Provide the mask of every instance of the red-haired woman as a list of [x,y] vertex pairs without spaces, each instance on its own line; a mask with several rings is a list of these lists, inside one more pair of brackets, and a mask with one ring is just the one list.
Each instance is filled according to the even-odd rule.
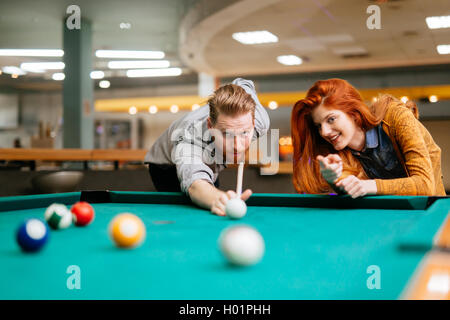
[[294,169],[293,182],[298,193],[330,193],[335,192],[349,194],[354,198],[372,194],[397,195],[445,195],[441,170],[441,151],[426,128],[418,121],[418,109],[412,101],[405,104],[390,95],[380,95],[375,103],[370,107],[364,103],[358,91],[346,81],[341,79],[330,79],[316,82],[309,90],[305,99],[299,100],[294,106],[291,117],[291,124],[294,152]]

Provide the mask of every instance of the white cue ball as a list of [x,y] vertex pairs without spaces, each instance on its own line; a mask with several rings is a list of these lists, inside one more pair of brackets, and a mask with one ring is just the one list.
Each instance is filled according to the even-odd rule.
[[229,262],[235,265],[242,266],[247,266],[257,264],[262,258],[265,251],[265,246],[264,239],[258,231],[252,227],[244,225],[239,225],[237,226],[233,226],[226,229],[222,232],[219,238],[219,246],[222,253]]
[[234,198],[227,201],[225,209],[226,213],[227,216],[233,219],[239,219],[245,216],[247,209],[246,203],[241,199],[239,198]]

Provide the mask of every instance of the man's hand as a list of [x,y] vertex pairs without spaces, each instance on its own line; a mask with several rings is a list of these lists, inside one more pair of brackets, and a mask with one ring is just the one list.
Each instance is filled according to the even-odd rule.
[[[227,201],[233,198],[236,198],[237,196],[236,192],[230,190],[226,192],[221,192],[218,196],[214,201],[211,207],[211,212],[217,215],[221,216],[225,216],[226,214],[225,209]],[[241,194],[241,198],[244,202],[245,201],[252,195],[252,190],[248,189]]]
[[342,159],[336,154],[330,154],[325,157],[320,155],[315,158],[319,161],[320,167],[320,173],[328,183],[332,184],[341,176],[343,168]]
[[[225,205],[228,200],[237,196],[235,192],[230,190],[226,192],[220,190],[216,188],[210,183],[204,180],[196,180],[191,185],[188,190],[189,195],[192,201],[193,202],[200,207],[210,210],[213,213],[220,216],[225,216]],[[241,199],[245,201],[252,195],[252,191],[248,189],[241,194]]]
[[376,194],[377,190],[376,184],[375,180],[361,180],[354,176],[355,175],[351,175],[336,183],[336,186],[349,195],[353,198],[361,197],[367,195],[372,194]]

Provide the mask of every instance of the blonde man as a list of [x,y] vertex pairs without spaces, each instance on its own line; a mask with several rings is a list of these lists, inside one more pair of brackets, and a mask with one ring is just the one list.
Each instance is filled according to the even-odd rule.
[[[231,83],[218,88],[208,100],[208,104],[172,123],[168,129],[159,137],[145,157],[145,162],[149,164],[149,170],[153,183],[158,191],[180,191],[186,193],[195,204],[218,215],[225,215],[225,203],[236,194],[233,190],[223,191],[219,190],[218,177],[220,172],[230,163],[237,163],[243,161],[251,142],[267,133],[270,123],[268,115],[258,100],[253,82],[249,80],[238,78]],[[251,196],[252,190],[248,189],[242,193],[241,198],[245,201]]]

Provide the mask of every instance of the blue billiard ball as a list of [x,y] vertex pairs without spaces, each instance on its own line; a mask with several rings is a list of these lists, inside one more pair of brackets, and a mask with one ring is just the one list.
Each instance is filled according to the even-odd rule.
[[16,238],[17,242],[23,251],[30,252],[34,252],[40,250],[45,244],[48,240],[49,236],[49,229],[46,223],[38,219],[33,219],[25,220],[19,227],[16,234]]

